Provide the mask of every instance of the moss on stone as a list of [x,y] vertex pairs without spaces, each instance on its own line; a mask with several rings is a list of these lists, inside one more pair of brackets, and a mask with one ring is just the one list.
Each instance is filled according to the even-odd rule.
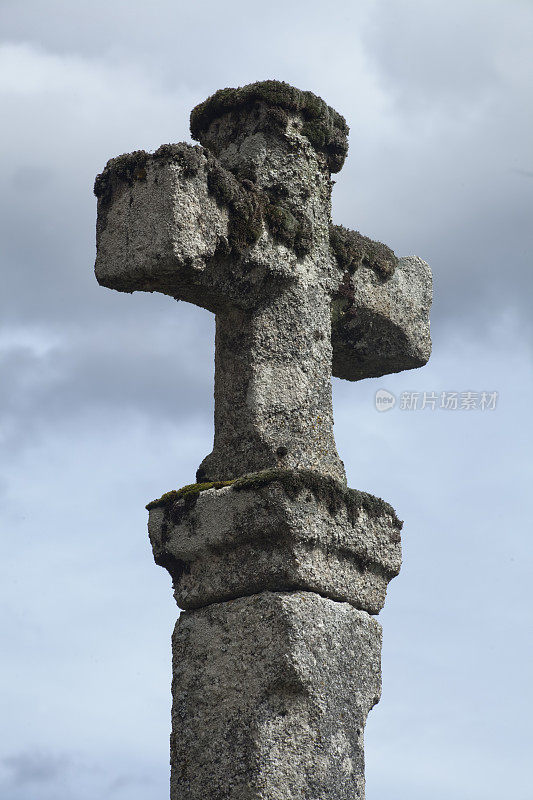
[[204,148],[198,145],[193,146],[183,143],[163,144],[153,154],[154,160],[162,160],[177,163],[183,168],[183,174],[187,177],[191,177],[197,174],[201,169],[205,160],[205,153]]
[[309,140],[315,149],[319,150],[325,147],[327,143],[327,139],[326,134],[322,126],[315,121],[311,120],[304,123],[302,127],[302,132]]
[[329,233],[330,245],[341,268],[353,274],[359,267],[363,266],[373,269],[383,280],[392,276],[398,263],[398,259],[392,250],[383,243],[372,240],[356,231],[348,229],[341,225],[330,224]]
[[271,233],[276,237],[289,244],[293,245],[298,229],[298,222],[296,218],[289,209],[281,205],[269,203],[265,210],[267,222]]
[[158,160],[178,163],[182,167],[185,176],[190,177],[197,173],[201,169],[204,150],[199,145],[191,146],[185,143],[161,145],[152,155],[143,150],[139,150],[110,159],[102,172],[96,177],[94,185],[94,193],[98,199],[106,203],[110,201],[113,194],[121,183],[131,186],[135,181],[146,180],[147,174],[147,165],[150,160]]
[[271,469],[245,475],[230,481],[191,484],[167,493],[157,500],[153,501],[145,507],[149,510],[159,507],[170,508],[177,500],[185,499],[186,503],[195,503],[201,492],[213,488],[218,489],[230,485],[234,491],[249,491],[258,490],[273,483],[279,483],[290,500],[296,500],[302,491],[307,490],[311,491],[316,501],[326,506],[330,514],[335,514],[345,505],[352,525],[356,522],[361,508],[370,516],[375,518],[387,515],[391,517],[393,525],[400,531],[403,524],[398,518],[392,506],[383,500],[368,493],[346,487],[331,477],[323,476],[311,470],[297,470]]
[[303,255],[310,251],[312,241],[312,229],[310,221],[302,212],[296,209],[292,209],[284,203],[271,202],[267,199],[263,206],[263,215],[272,236],[276,240],[295,250],[298,255]]
[[289,116],[286,110],[279,106],[270,106],[267,115],[267,120],[269,128],[273,131],[282,134],[286,132],[289,121]]
[[295,250],[298,255],[303,255],[309,251],[312,241],[311,223],[302,212],[290,209],[286,203],[278,202],[275,193],[273,199],[268,192],[258,188],[247,178],[239,179],[230,171],[221,166],[215,157],[208,153],[207,179],[209,191],[221,204],[226,206],[230,212],[229,227],[229,245],[238,255],[257,242],[261,234],[264,221],[275,240]]
[[145,150],[139,150],[110,159],[107,163],[102,173],[96,176],[94,187],[94,193],[98,199],[104,203],[109,202],[116,187],[120,182],[132,185],[135,180],[146,180],[146,165],[150,156]]
[[311,92],[300,90],[284,82],[268,80],[241,87],[221,89],[193,109],[190,120],[191,134],[194,140],[201,141],[213,121],[224,114],[231,112],[248,111],[260,103],[272,108],[273,112],[266,117],[269,123],[283,130],[287,120],[287,112],[298,113],[303,117],[304,122],[302,131],[316,149],[325,153],[328,158],[330,170],[337,173],[342,167],[348,150],[347,139],[349,129],[344,118],[320,98]]
[[227,88],[219,90],[203,102],[195,107],[191,113],[191,131],[193,138],[198,139],[202,132],[206,130],[214,119],[230,111],[260,102],[292,112],[301,112],[306,118],[319,122],[328,120],[331,125],[337,128],[347,136],[349,129],[344,118],[319,97],[311,92],[300,90],[284,82],[273,80],[268,80],[250,84],[240,88]]
[[229,211],[229,226],[228,235],[230,248],[239,254],[255,243],[261,234],[262,230],[262,215],[261,206],[264,204],[260,193],[245,186],[228,170],[222,167],[213,156],[208,155],[207,170],[207,181],[209,190],[219,203],[226,206]]
[[281,484],[285,492],[290,499],[296,500],[300,493],[306,489],[311,491],[317,502],[324,504],[333,515],[345,504],[352,524],[357,519],[360,509],[364,509],[370,516],[377,517],[387,514],[391,516],[395,527],[401,529],[402,523],[398,518],[392,506],[381,499],[362,491],[345,487],[335,479],[310,470],[300,470],[296,471],[277,469],[272,469],[238,478],[232,485],[233,489],[237,491],[255,489],[277,482]]

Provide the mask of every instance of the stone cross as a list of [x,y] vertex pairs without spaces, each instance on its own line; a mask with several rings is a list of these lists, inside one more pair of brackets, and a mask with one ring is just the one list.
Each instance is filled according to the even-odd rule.
[[346,120],[315,95],[273,80],[219,91],[191,112],[191,134],[202,146],[164,145],[151,155],[141,151],[112,159],[95,183],[98,206],[96,276],[101,285],[122,291],[158,291],[216,313],[214,447],[198,468],[196,482],[149,504],[149,531],[156,562],[169,569],[181,615],[174,634],[171,800],[350,800],[364,797],[363,731],[366,715],[380,695],[380,626],[373,617],[383,606],[387,583],[400,570],[400,522],[388,503],[348,487],[333,435],[331,375],[357,381],[424,365],[430,354],[429,319],[431,272],[419,257],[399,258],[386,246],[331,222],[331,174],[341,169],[347,152]]

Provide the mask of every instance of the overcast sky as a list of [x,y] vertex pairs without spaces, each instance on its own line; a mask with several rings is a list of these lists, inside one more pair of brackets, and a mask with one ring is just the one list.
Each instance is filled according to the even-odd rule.
[[[349,157],[334,189],[333,219],[389,244],[399,255],[420,254],[434,271],[433,357],[424,369],[356,384],[334,380],[335,437],[352,486],[384,496],[404,520],[404,568],[391,586],[384,612],[383,696],[366,725],[367,800],[532,800],[531,768],[531,469],[533,384],[531,366],[533,132],[531,101],[533,6],[528,0],[362,0],[358,2],[184,2],[177,0],[2,0],[0,7],[1,196],[0,395],[1,638],[0,791],[1,800],[161,800],[168,796],[168,737],[170,726],[170,634],[177,614],[168,576],[151,561],[144,503],[194,479],[195,470],[212,445],[213,318],[205,311],[155,295],[125,295],[101,289],[94,278],[95,175],[113,155],[176,141],[189,141],[188,118],[191,108],[217,89],[273,77],[316,92],[345,116],[351,128]],[[496,409],[401,410],[401,392],[498,392]],[[387,414],[375,411],[374,394],[381,387],[395,393],[399,403]]]

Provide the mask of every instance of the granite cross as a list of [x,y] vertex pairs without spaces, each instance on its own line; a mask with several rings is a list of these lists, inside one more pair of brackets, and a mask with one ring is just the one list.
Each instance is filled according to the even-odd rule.
[[367,712],[379,696],[380,629],[373,617],[383,605],[387,582],[400,570],[399,522],[390,505],[348,488],[333,436],[331,374],[353,381],[422,366],[430,355],[429,318],[432,273],[418,257],[397,258],[387,246],[331,222],[331,174],[340,170],[347,153],[346,121],[318,97],[280,82],[270,81],[219,91],[191,112],[191,134],[201,145],[163,145],[152,155],[140,150],[111,160],[95,183],[98,206],[96,276],[101,285],[122,291],[158,291],[216,313],[214,448],[197,469],[197,483],[150,504],[150,534],[156,561],[170,571],[178,604],[188,610],[177,623],[175,639],[171,798],[251,800],[258,798],[362,798],[364,790],[362,732]]

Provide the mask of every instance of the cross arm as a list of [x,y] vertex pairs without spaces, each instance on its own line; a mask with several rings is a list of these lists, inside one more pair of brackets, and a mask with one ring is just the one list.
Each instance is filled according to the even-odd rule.
[[429,359],[431,348],[429,317],[432,295],[432,275],[428,264],[416,256],[399,258],[387,246],[340,226],[330,226],[330,244],[339,273],[339,282],[332,301],[332,375],[352,381],[422,367]]
[[260,289],[262,276],[242,266],[241,254],[249,250],[263,232],[261,211],[255,193],[249,191],[203,147],[181,143],[161,146],[154,154],[138,151],[111,159],[94,184],[98,201],[96,277],[100,285],[121,291],[158,291],[216,312],[227,303],[247,304]]

